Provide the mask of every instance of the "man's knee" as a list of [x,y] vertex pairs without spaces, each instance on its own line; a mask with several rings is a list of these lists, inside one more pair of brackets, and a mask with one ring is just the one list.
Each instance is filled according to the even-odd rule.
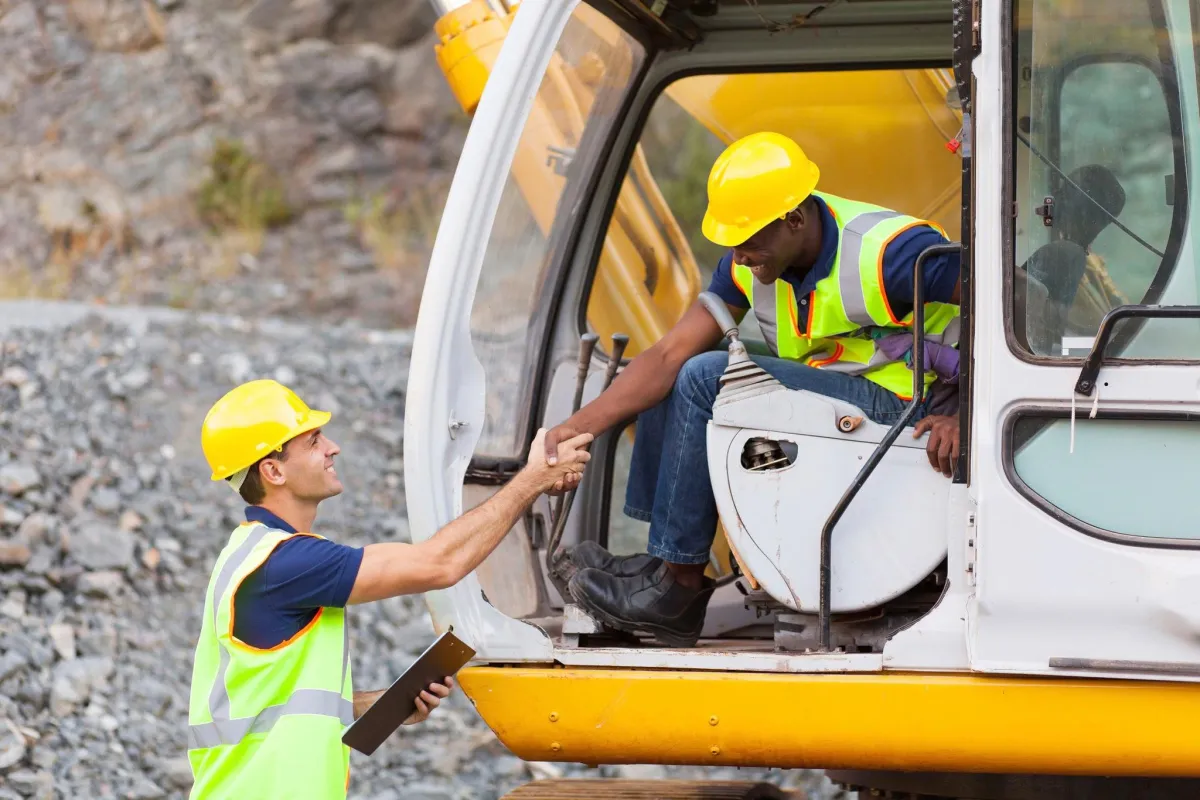
[[718,391],[718,382],[728,362],[728,354],[721,352],[706,352],[688,359],[681,368],[673,388],[676,393],[682,392],[685,398],[697,400],[704,399],[710,406]]

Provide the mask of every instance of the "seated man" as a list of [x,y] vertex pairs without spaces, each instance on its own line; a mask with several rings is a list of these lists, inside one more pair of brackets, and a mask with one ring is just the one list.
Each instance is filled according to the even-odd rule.
[[[947,241],[933,225],[871,205],[815,192],[820,172],[794,141],[776,133],[757,133],[733,143],[715,162],[708,183],[708,208],[701,228],[707,238],[732,250],[720,262],[708,289],[723,299],[738,322],[751,307],[775,357],[754,356],[754,361],[788,388],[808,390],[854,404],[876,423],[891,424],[904,412],[912,387],[910,352],[914,261],[925,248]],[[624,631],[649,633],[671,646],[693,646],[699,636],[714,583],[704,573],[719,519],[707,469],[706,430],[728,355],[715,349],[723,332],[698,301],[660,341],[631,361],[609,388],[546,436],[547,459],[552,465],[557,444],[585,431],[597,435],[637,415],[637,430],[624,513],[651,523],[648,553],[616,558],[592,542],[570,551],[574,574],[568,586],[576,601],[603,622]],[[943,370],[935,347],[927,359],[951,383],[957,380],[958,254],[927,259],[924,269],[926,292],[926,333],[931,342],[945,340],[952,364]],[[931,429],[930,461],[948,476],[958,445],[958,421],[952,416],[931,416],[928,399],[919,414],[918,432]]]

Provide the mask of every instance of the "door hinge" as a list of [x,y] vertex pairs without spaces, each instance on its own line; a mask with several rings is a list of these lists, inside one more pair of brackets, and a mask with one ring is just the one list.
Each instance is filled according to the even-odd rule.
[[968,512],[967,517],[967,523],[964,566],[967,585],[972,587],[976,586],[977,524],[976,526],[977,512]]
[[981,0],[972,0],[971,25],[973,50],[977,53],[979,52],[981,43]]

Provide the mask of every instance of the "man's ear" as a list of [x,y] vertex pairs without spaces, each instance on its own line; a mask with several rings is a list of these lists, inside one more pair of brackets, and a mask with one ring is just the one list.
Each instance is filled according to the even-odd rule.
[[261,479],[264,485],[268,484],[276,486],[282,486],[285,481],[280,462],[274,459],[266,459],[259,465]]
[[803,205],[801,205],[786,214],[785,223],[791,232],[796,232],[802,229],[808,221]]

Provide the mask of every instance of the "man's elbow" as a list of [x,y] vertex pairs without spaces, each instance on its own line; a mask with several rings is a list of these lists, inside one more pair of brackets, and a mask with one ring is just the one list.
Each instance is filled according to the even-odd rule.
[[444,547],[440,547],[429,554],[426,569],[426,580],[430,591],[450,588],[460,582],[470,571],[470,567],[459,553],[453,552]]
[[467,572],[454,564],[443,562],[432,564],[429,569],[427,583],[429,587],[428,592],[450,588],[458,583],[466,576]]

